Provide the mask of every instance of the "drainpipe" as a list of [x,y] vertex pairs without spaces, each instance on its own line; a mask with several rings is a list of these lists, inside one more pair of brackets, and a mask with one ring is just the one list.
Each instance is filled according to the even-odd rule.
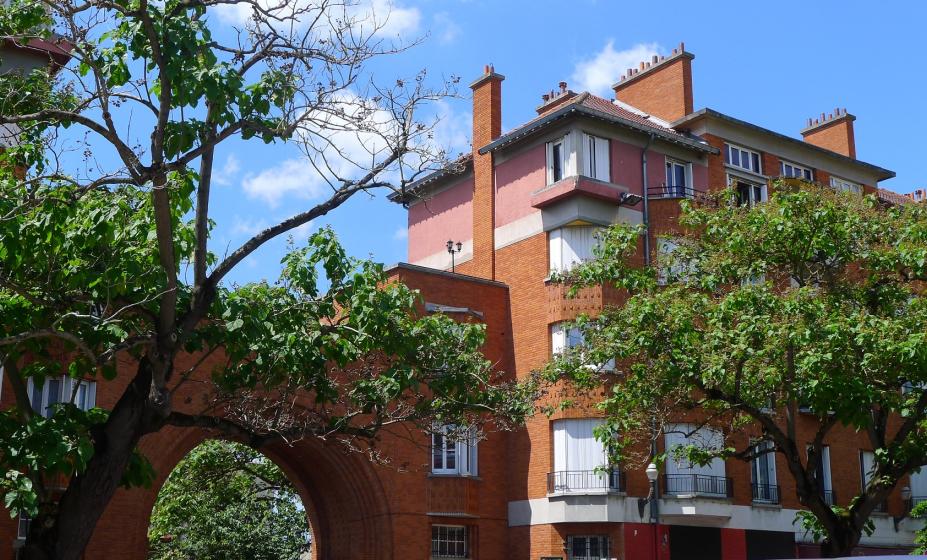
[[644,229],[644,264],[649,267],[651,263],[650,238],[649,229],[648,179],[647,170],[647,153],[654,139],[654,134],[650,133],[646,144],[643,149],[641,158],[642,176],[643,221]]

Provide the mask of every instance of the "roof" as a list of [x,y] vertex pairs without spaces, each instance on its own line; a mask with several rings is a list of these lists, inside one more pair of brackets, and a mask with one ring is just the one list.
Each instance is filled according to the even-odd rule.
[[877,188],[877,195],[880,200],[895,205],[901,205],[915,202],[909,195],[901,194],[882,188]]
[[689,148],[708,153],[720,153],[717,149],[697,138],[677,131],[670,127],[668,123],[623,104],[619,104],[587,92],[579,94],[509,132],[478,150],[481,155],[507,146],[561,119],[575,115],[582,115],[602,120],[649,134],[668,142],[675,143]]
[[736,125],[748,128],[774,136],[778,139],[792,143],[846,162],[855,165],[865,168],[878,175],[878,180],[886,180],[896,176],[895,172],[815,145],[796,138],[779,133],[719,112],[709,108],[704,108],[671,123],[672,127],[677,128],[703,118],[710,117],[726,121]]
[[460,175],[472,167],[472,163],[473,157],[471,152],[462,156],[445,166],[408,185],[404,191],[390,193],[387,197],[389,201],[407,204],[417,198],[421,191],[429,185],[446,177]]

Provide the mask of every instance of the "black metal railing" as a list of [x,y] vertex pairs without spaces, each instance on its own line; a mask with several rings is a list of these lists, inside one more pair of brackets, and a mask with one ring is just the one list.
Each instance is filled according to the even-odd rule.
[[780,495],[779,486],[777,485],[760,484],[754,483],[752,486],[752,498],[754,502],[774,504],[780,504]]
[[664,478],[664,493],[671,495],[698,495],[703,496],[729,498],[733,497],[733,483],[731,478],[718,476],[695,474],[666,474]]
[[905,510],[909,511],[919,504],[927,501],[927,496],[917,496],[913,495],[905,501]]
[[547,473],[547,481],[548,493],[580,493],[586,491],[600,491],[619,492],[625,490],[624,473],[616,470],[610,471],[602,471],[591,470],[587,471],[559,471]]
[[656,187],[648,187],[647,192],[649,198],[693,198],[705,194],[704,189],[697,189],[692,187],[679,185],[664,185]]

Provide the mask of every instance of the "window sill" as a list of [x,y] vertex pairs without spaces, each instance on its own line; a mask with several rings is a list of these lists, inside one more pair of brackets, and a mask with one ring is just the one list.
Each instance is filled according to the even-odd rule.
[[573,490],[549,492],[546,495],[547,498],[557,498],[571,496],[606,496],[626,497],[627,495],[626,491],[620,490],[607,490],[589,489],[587,490]]
[[782,508],[781,504],[769,502],[756,501],[751,502],[751,507],[759,509],[779,510],[783,509]]
[[439,473],[429,472],[425,478],[440,478],[445,479],[450,478],[467,479],[476,481],[480,481],[483,479],[478,475],[474,475],[454,473]]
[[756,172],[732,165],[728,163],[725,163],[725,169],[729,175],[738,176],[750,180],[760,181],[765,184],[769,179],[769,177],[765,175],[757,173]]

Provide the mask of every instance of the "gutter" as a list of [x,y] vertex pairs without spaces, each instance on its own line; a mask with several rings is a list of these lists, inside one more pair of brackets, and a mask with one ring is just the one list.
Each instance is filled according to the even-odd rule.
[[651,261],[650,242],[649,215],[648,174],[647,153],[654,139],[654,133],[648,134],[648,140],[642,151],[641,157],[642,177],[643,220],[644,230],[644,263],[646,267],[650,267]]

